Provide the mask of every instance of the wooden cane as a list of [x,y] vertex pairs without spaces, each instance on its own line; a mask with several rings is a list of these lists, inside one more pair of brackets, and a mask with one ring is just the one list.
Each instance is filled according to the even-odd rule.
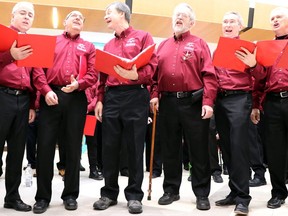
[[152,184],[153,166],[154,152],[155,135],[156,123],[157,110],[156,112],[156,106],[154,106],[153,110],[153,114],[152,131],[151,146],[150,159],[149,176],[149,182],[148,195],[147,199],[150,200],[151,200]]

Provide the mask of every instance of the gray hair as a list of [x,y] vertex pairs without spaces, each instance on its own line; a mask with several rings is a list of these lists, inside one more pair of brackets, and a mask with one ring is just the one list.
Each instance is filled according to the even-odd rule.
[[188,14],[191,20],[194,21],[196,20],[196,16],[194,11],[190,5],[186,3],[181,3],[179,4],[175,7],[174,11],[179,7],[187,7],[189,10],[189,14]]
[[230,12],[226,12],[224,15],[224,16],[229,15],[231,14],[236,16],[238,20],[238,22],[240,26],[244,26],[244,22],[242,16],[241,17],[240,13],[232,11],[228,11]]
[[282,7],[278,7],[276,8],[275,8],[271,11],[270,16],[271,18],[271,14],[275,12],[279,12],[278,11],[282,12],[283,15],[287,17],[288,17],[288,8]]
[[125,20],[129,23],[130,23],[131,15],[130,9],[129,6],[124,3],[120,2],[114,2],[112,3],[106,7],[106,10],[112,6],[114,6],[117,11],[119,12],[123,12],[125,15]]
[[32,3],[31,2],[21,1],[22,2],[18,2],[17,5],[16,3],[12,10],[12,14],[13,14],[20,9],[24,7],[29,8],[33,11],[33,15],[34,13],[34,7]]

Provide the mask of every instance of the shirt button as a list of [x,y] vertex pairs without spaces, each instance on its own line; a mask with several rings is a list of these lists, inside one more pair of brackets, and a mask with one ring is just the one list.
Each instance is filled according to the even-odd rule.
[[172,85],[175,86],[174,82]]

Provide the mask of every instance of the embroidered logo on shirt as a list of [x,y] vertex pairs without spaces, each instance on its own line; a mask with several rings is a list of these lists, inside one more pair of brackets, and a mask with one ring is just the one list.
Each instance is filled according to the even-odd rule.
[[87,52],[85,45],[86,44],[78,44],[77,46],[77,50],[84,51],[82,52]]
[[193,42],[189,42],[189,44],[188,42],[184,48],[183,54],[182,58],[184,61],[189,59],[193,57],[194,48],[194,44]]
[[136,42],[135,38],[130,38],[127,42],[125,46],[127,47],[130,46],[136,46],[136,44],[135,40]]

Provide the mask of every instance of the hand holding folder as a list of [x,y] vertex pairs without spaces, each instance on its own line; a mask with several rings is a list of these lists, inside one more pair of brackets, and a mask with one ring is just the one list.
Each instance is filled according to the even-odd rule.
[[26,45],[30,45],[33,50],[33,54],[24,59],[16,61],[17,66],[22,67],[42,67],[47,68],[52,67],[54,59],[54,53],[56,42],[56,37],[54,36],[41,35],[31,34],[19,34],[14,30],[5,26],[0,24],[0,52],[6,51],[10,49],[12,45],[15,40],[17,41],[17,47],[21,47]]
[[[255,48],[257,47],[256,59],[258,63],[264,66],[271,66],[276,63],[277,59],[281,62],[281,66],[288,69],[288,61],[280,60],[285,58],[285,52],[282,55],[283,49],[284,51],[287,49],[287,40],[274,40],[258,41],[255,45],[253,42],[237,39],[222,37],[220,37],[216,50],[214,54],[213,62],[214,66],[227,68],[236,70],[244,72],[246,65],[242,61],[238,59],[235,55],[236,50],[241,50],[241,46],[247,49],[253,54]],[[280,67],[278,62],[277,66]],[[288,56],[288,49],[287,54]]]
[[155,47],[156,44],[153,44],[144,49],[144,50],[132,59],[121,58],[121,57],[112,54],[105,51],[99,50],[101,49],[96,49],[96,54],[95,69],[99,71],[107,74],[112,76],[116,78],[120,81],[126,81],[126,79],[117,74],[114,69],[114,66],[118,65],[125,69],[130,70],[135,63],[138,70],[138,68],[140,68],[149,63],[150,60],[154,51]]

